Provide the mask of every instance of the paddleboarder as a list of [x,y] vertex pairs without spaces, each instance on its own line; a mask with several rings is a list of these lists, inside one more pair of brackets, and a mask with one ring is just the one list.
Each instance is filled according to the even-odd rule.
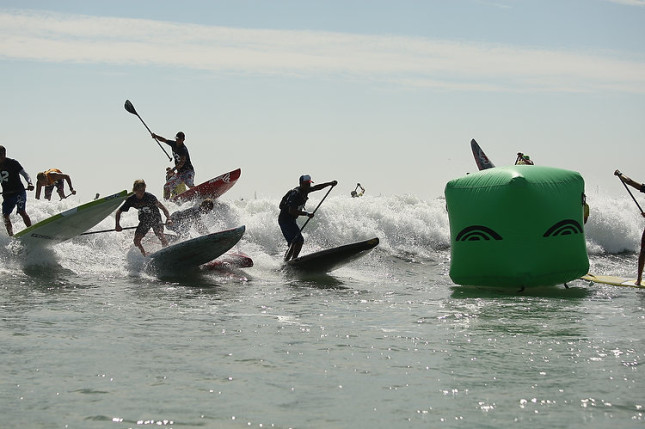
[[[359,184],[358,182],[356,187],[351,193],[352,198],[360,197],[364,195],[365,191],[365,188],[361,186],[360,182]],[[360,187],[360,192],[357,192],[357,191]]]
[[515,165],[534,165],[533,161],[530,158],[530,156],[519,152],[518,154],[517,152],[517,157],[515,163]]
[[176,135],[174,140],[167,139],[154,133],[151,133],[152,138],[158,141],[162,141],[171,147],[175,163],[174,167],[167,171],[167,178],[170,173],[174,173],[167,181],[164,187],[164,199],[169,199],[171,195],[172,190],[182,183],[191,188],[195,187],[194,182],[195,171],[190,159],[189,151],[185,143],[185,132],[179,131]]
[[0,177],[3,198],[2,209],[3,216],[6,229],[9,236],[13,236],[13,230],[10,215],[15,207],[17,212],[22,218],[27,228],[31,225],[31,221],[26,211],[26,195],[25,188],[20,178],[20,175],[27,181],[28,185],[26,189],[30,191],[34,189],[32,182],[28,174],[17,160],[6,157],[6,148],[0,144]]
[[198,232],[204,235],[209,233],[208,229],[202,220],[202,216],[206,215],[212,211],[214,207],[214,202],[210,199],[206,199],[199,204],[187,209],[174,212],[170,215],[171,224],[167,225],[168,229],[172,230],[182,237],[187,235],[190,228],[194,225]]
[[337,186],[337,180],[312,186],[313,181],[309,175],[302,175],[299,179],[299,186],[287,192],[282,199],[279,206],[280,210],[278,222],[284,237],[289,245],[289,249],[283,260],[287,261],[297,258],[302,248],[304,241],[301,230],[296,221],[299,216],[306,216],[313,219],[314,213],[306,212],[304,209],[309,193],[317,191],[329,186]]
[[69,175],[62,173],[61,170],[53,168],[42,172],[37,173],[37,180],[35,198],[40,199],[41,190],[44,186],[44,198],[50,201],[54,187],[56,189],[61,201],[67,197],[64,192],[64,184],[66,180],[71,193],[70,195],[74,195],[77,193],[74,189]]
[[140,179],[135,181],[132,190],[134,194],[127,198],[122,205],[117,211],[115,216],[116,220],[115,231],[122,231],[123,229],[120,225],[121,212],[126,212],[131,208],[136,208],[139,212],[138,218],[139,223],[136,229],[133,242],[143,255],[147,257],[147,253],[140,242],[151,228],[164,247],[168,246],[168,241],[164,234],[164,227],[161,216],[160,210],[164,212],[167,220],[167,225],[171,223],[169,211],[153,194],[146,192],[146,182]]
[[[645,264],[645,231],[644,229],[641,239],[641,243],[640,252],[638,260],[638,267],[636,285],[641,285],[643,271]],[[614,173],[623,183],[632,187],[638,190],[643,193],[645,193],[645,185],[635,181],[622,173],[618,169]],[[630,194],[636,203],[640,211],[642,216],[645,217],[645,213],[638,204],[633,196],[630,191]],[[629,193],[629,189],[627,188],[627,189]]]

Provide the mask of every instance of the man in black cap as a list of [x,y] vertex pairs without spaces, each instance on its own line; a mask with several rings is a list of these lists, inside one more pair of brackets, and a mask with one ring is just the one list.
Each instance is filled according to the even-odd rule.
[[309,175],[302,175],[299,179],[299,186],[287,192],[282,199],[279,206],[280,210],[278,222],[284,237],[290,247],[284,259],[286,261],[297,258],[304,243],[304,239],[298,226],[296,221],[299,216],[306,216],[311,218],[315,215],[304,210],[309,193],[323,189],[329,186],[337,186],[337,180],[312,186],[313,181]]

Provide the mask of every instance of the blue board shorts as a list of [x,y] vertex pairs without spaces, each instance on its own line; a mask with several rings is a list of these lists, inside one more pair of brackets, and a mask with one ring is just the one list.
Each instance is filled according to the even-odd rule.
[[301,233],[300,229],[295,220],[291,221],[280,221],[278,222],[284,237],[289,245],[293,243],[304,243],[304,238]]
[[26,205],[26,193],[23,189],[23,191],[4,197],[2,205],[2,211],[3,215],[9,215],[17,206],[17,212],[21,212],[25,211]]

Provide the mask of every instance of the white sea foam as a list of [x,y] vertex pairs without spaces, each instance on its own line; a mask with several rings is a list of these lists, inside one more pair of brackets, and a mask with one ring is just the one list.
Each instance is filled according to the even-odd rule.
[[[450,240],[449,221],[444,199],[423,200],[411,195],[388,197],[366,195],[359,198],[331,194],[324,202],[302,232],[306,240],[304,253],[376,237],[380,239],[379,252],[410,262],[445,260],[449,258]],[[224,195],[217,203],[213,212],[204,219],[211,232],[246,225],[246,233],[235,249],[246,253],[254,259],[256,266],[279,267],[286,245],[277,222],[278,199],[227,200]],[[590,257],[638,251],[644,222],[634,202],[626,195],[600,195],[591,193],[588,197],[590,215],[585,231]],[[126,255],[132,247],[133,230],[120,231],[81,236],[55,246],[53,251],[31,255],[28,259],[29,264],[45,264],[63,261],[76,270],[90,270],[102,274],[125,272]],[[61,201],[28,201],[28,211],[34,223],[85,202],[72,198]],[[15,242],[0,232],[0,261],[4,266],[15,264]],[[137,211],[131,210],[122,216],[121,223],[123,227],[137,224]],[[108,230],[114,228],[114,213],[98,225],[93,230]],[[324,194],[319,192],[312,194],[306,208],[311,211],[315,208]],[[12,218],[15,232],[24,228],[20,217],[13,213]],[[143,241],[145,246],[153,248],[158,244],[153,233]],[[167,203],[170,212],[188,207]]]

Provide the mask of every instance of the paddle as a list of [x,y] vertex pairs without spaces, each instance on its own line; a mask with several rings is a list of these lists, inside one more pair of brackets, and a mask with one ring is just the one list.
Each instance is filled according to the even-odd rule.
[[[312,213],[312,215],[315,214],[318,209],[323,202],[329,194],[334,187],[336,185],[332,185],[325,195],[321,200],[317,206]],[[308,217],[306,221],[300,229],[300,232],[302,232],[305,227],[308,223],[310,221],[311,217]]]
[[[134,107],[130,101],[126,99],[124,107],[128,112],[137,116],[152,136],[153,133],[136,111]],[[159,146],[167,156],[169,161],[173,161],[171,157],[164,148],[159,141],[155,138]]]
[[517,157],[514,165],[518,165],[518,162],[523,158],[523,154],[521,152],[517,154]]
[[[312,215],[314,215],[323,202],[329,194],[334,187],[336,185],[331,185],[330,188],[322,199],[312,213]],[[284,260],[286,261],[287,256],[290,254],[293,246],[293,241],[285,254]],[[301,234],[303,230],[313,216],[311,217],[309,217],[300,229]]]
[[645,214],[629,188],[625,182],[624,182],[620,176],[622,176],[622,174],[620,171],[616,170],[615,174],[619,179],[637,206],[641,213],[641,214]]
[[[100,233],[110,232],[114,232],[117,230],[113,229],[107,229],[105,230],[101,230],[85,232],[80,234],[81,235],[88,235]],[[165,234],[167,239],[171,240],[175,240],[179,237],[178,236],[173,234]],[[132,226],[128,227],[123,227],[122,230],[130,230],[135,229],[139,226]]]
[[[94,231],[85,232],[80,234],[81,235],[88,235],[101,233],[110,232],[114,232],[116,231],[113,227],[113,229],[100,230]],[[132,226],[130,227],[124,227],[121,229],[126,230],[135,229],[138,227],[136,226]]]

